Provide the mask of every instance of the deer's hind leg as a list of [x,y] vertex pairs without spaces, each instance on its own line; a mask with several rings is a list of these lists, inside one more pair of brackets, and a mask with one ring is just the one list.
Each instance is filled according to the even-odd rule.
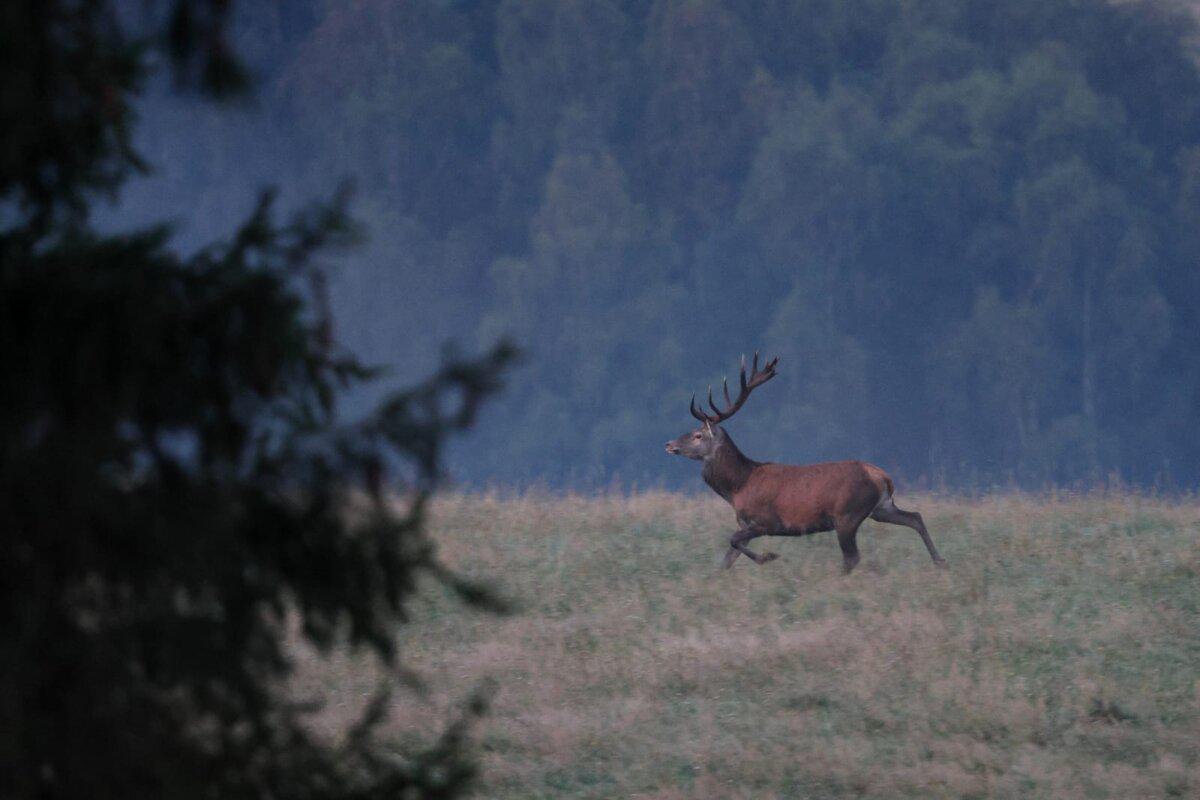
[[858,550],[856,539],[858,530],[867,515],[855,514],[841,517],[835,520],[835,529],[837,533],[838,541],[843,554],[843,572],[848,575],[860,561],[861,557]]
[[918,533],[925,545],[934,563],[942,567],[947,563],[937,550],[919,513],[902,510],[895,506],[892,498],[888,497],[880,503],[871,514],[871,518],[877,521],[909,527]]
[[772,552],[767,552],[760,555],[752,551],[746,546],[746,542],[766,534],[766,532],[749,528],[741,528],[732,535],[729,541],[730,548],[727,552],[722,566],[727,569],[731,567],[740,554],[744,554],[757,564],[761,565],[777,559],[778,555]]

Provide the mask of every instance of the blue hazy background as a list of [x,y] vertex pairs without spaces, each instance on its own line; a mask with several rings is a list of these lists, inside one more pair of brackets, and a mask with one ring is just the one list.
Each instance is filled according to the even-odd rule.
[[[377,391],[414,382],[436,366],[445,342],[471,353],[510,335],[526,353],[508,388],[448,459],[454,476],[471,486],[695,485],[696,470],[662,453],[662,442],[693,425],[686,404],[755,349],[782,356],[778,374],[727,427],[752,458],[801,462],[853,457],[875,461],[906,485],[968,489],[996,486],[1090,485],[1117,480],[1164,490],[1195,488],[1200,458],[1200,58],[1193,4],[1178,2],[815,0],[524,0],[445,2],[297,0],[239,6],[236,45],[257,76],[252,102],[215,106],[154,86],[142,104],[137,145],[156,172],[129,185],[105,222],[121,229],[176,218],[176,240],[189,249],[222,237],[249,213],[258,190],[275,185],[285,206],[328,195],[345,178],[357,187],[352,210],[368,235],[363,245],[330,261],[339,338],[350,350],[389,371]],[[369,407],[366,394],[345,398],[348,415]]]

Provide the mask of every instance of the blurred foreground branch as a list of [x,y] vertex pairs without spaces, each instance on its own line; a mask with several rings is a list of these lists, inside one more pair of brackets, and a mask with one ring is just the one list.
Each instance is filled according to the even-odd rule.
[[[372,733],[384,707],[378,703],[342,746],[314,739],[282,685],[291,668],[284,619],[298,614],[303,635],[323,651],[344,640],[396,666],[395,632],[422,572],[443,580],[469,603],[499,608],[487,590],[453,575],[435,561],[423,528],[424,499],[437,485],[444,439],[470,425],[480,404],[495,391],[515,351],[504,343],[477,358],[452,360],[416,389],[392,395],[369,419],[345,425],[336,414],[338,393],[376,374],[334,344],[318,256],[352,239],[343,193],[280,225],[268,194],[229,241],[187,258],[172,251],[165,226],[123,235],[98,234],[88,220],[96,193],[113,194],[142,163],[130,146],[131,108],[157,46],[168,51],[180,79],[219,94],[237,88],[240,75],[223,42],[228,2],[177,2],[163,29],[132,37],[109,3],[19,3],[7,5],[0,48],[5,87],[0,164],[0,524],[0,797],[312,797],[455,796],[473,775],[458,723],[424,753],[383,752]],[[410,476],[410,505],[398,511],[382,499],[389,468]],[[467,718],[482,711],[482,698],[471,701]]]

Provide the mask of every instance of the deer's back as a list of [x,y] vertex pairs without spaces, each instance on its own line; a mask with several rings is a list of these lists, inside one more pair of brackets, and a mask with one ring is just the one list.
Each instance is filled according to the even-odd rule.
[[756,468],[745,485],[732,499],[739,518],[750,523],[791,533],[806,533],[832,529],[839,518],[856,512],[869,513],[890,491],[891,481],[882,469],[862,461],[841,461],[808,465],[762,464]]

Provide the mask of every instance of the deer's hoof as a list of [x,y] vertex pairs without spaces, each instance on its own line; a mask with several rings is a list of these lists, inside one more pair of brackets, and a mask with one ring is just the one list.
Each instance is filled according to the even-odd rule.
[[758,564],[764,564],[775,560],[779,558],[779,554],[772,552],[766,552],[762,554]]
[[940,557],[933,560],[933,563],[938,567],[944,569],[948,569],[948,562],[943,558]]

